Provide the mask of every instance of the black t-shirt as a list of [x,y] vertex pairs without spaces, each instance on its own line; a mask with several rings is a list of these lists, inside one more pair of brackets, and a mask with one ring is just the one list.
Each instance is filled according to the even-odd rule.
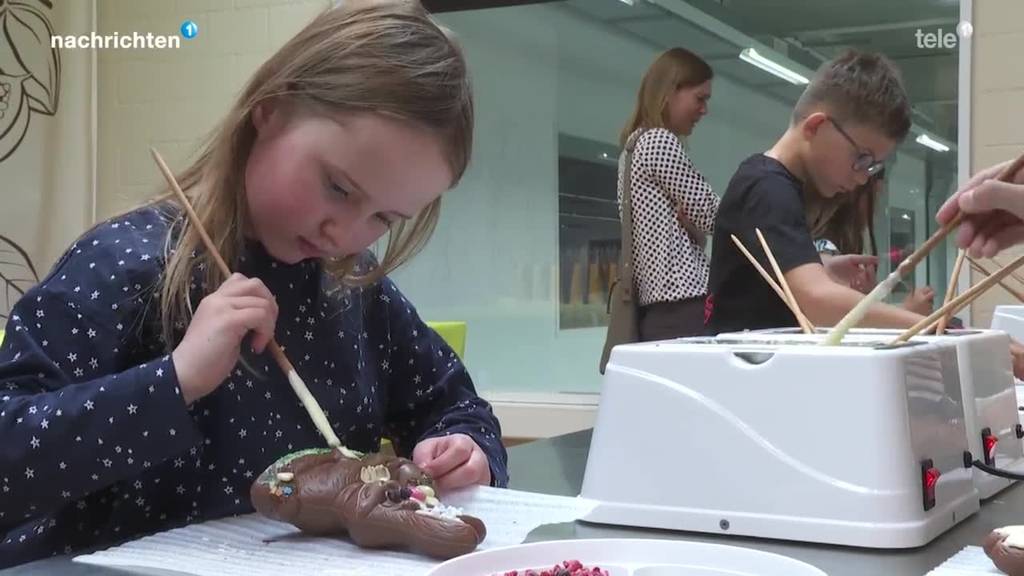
[[729,235],[735,235],[774,279],[774,272],[755,233],[755,227],[760,229],[781,269],[785,272],[804,264],[821,261],[806,222],[802,183],[778,161],[763,154],[756,154],[743,161],[732,178],[722,199],[715,223],[713,248],[710,269],[707,332],[711,334],[752,329],[797,326],[796,319],[789,309],[732,241]]

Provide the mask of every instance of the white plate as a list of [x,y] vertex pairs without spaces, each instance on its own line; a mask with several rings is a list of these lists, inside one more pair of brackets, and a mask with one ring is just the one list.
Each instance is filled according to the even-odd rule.
[[611,576],[827,576],[824,572],[808,564],[783,556],[741,547],[685,541],[638,539],[585,539],[541,542],[482,551],[450,560],[436,567],[426,576],[490,576],[512,570],[545,569],[566,560],[578,560],[589,568],[597,566],[609,571]]

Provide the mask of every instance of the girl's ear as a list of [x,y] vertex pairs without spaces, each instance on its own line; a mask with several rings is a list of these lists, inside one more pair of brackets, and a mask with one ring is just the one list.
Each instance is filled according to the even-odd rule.
[[256,104],[253,108],[251,116],[253,124],[258,132],[264,131],[280,114],[279,106],[272,100],[265,100]]

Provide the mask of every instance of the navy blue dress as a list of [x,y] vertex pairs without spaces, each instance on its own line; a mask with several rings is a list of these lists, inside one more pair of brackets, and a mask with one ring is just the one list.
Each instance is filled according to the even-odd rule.
[[[248,488],[263,469],[286,452],[326,445],[270,354],[246,354],[220,388],[187,408],[182,399],[173,365],[159,332],[159,289],[165,241],[177,213],[165,206],[143,208],[94,228],[75,243],[44,280],[14,306],[0,354],[0,567],[114,542],[191,522],[251,512]],[[279,303],[276,337],[346,447],[361,451],[377,451],[382,437],[392,438],[398,454],[407,456],[422,439],[456,433],[468,434],[488,455],[494,485],[507,485],[506,454],[500,442],[500,427],[488,404],[477,395],[465,367],[443,340],[420,320],[414,308],[387,277],[367,288],[337,289],[316,260],[290,265],[275,261],[257,242],[248,244],[238,264],[238,272],[263,280]]]

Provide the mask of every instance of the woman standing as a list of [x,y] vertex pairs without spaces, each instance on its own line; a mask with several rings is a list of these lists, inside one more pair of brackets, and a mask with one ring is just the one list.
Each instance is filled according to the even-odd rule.
[[694,166],[686,153],[683,141],[708,111],[713,71],[704,60],[689,50],[677,47],[662,53],[645,73],[638,94],[635,108],[621,135],[620,142],[624,149],[619,161],[618,196],[621,211],[624,193],[629,193],[633,222],[623,222],[632,230],[632,255],[639,308],[639,334],[642,341],[659,340],[699,334],[703,331],[704,306],[710,265],[704,250],[706,236],[712,232],[719,201],[704,177]]

